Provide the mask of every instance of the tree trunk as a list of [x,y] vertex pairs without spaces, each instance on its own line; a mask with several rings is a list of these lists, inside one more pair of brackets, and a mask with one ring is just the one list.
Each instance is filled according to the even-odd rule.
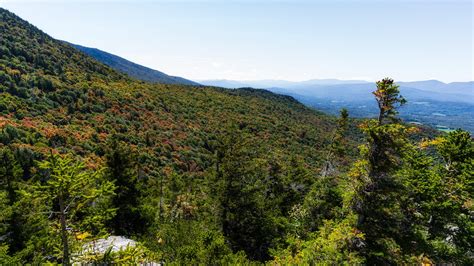
[[383,120],[384,116],[383,106],[379,103],[378,106],[379,104],[379,111],[378,120],[378,124],[379,126],[382,125]]
[[163,194],[163,179],[164,175],[162,173],[160,180],[160,193],[159,210],[159,219],[161,223],[162,220],[162,214],[163,210],[162,210]]
[[70,265],[69,256],[69,251],[67,235],[66,218],[65,208],[64,204],[64,200],[62,195],[60,195],[59,199],[60,215],[61,235],[62,240],[63,244],[63,265]]

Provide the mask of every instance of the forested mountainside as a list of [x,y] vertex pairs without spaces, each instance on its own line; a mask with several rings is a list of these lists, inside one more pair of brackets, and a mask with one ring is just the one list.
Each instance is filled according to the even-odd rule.
[[199,85],[198,83],[179,77],[174,76],[170,76],[162,72],[142,66],[115,55],[99,50],[100,49],[86,47],[75,44],[70,44],[77,49],[92,57],[101,62],[117,70],[134,78],[145,81],[152,82],[167,84],[195,85]]
[[[344,109],[338,119],[306,108],[292,98],[254,89],[227,90],[222,88],[156,84],[137,81],[115,71],[63,42],[55,40],[6,10],[0,9],[0,264],[51,263],[131,263],[156,262],[186,264],[241,264],[260,263],[283,264],[334,263],[357,264],[447,262],[472,264],[473,222],[473,144],[468,132],[460,130],[441,136],[433,136],[419,128],[403,126],[396,118],[397,103],[403,103],[393,82],[389,78],[378,83],[376,97],[383,107],[378,121],[352,121]],[[121,251],[90,252],[91,242],[109,235],[127,236],[140,244]]]

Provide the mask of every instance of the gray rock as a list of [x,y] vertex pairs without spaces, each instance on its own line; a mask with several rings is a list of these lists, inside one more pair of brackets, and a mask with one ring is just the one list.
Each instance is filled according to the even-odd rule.
[[108,238],[95,240],[85,244],[83,247],[82,251],[86,253],[103,254],[111,247],[113,253],[121,250],[125,250],[128,247],[134,247],[138,244],[136,241],[126,238],[122,236],[109,236]]

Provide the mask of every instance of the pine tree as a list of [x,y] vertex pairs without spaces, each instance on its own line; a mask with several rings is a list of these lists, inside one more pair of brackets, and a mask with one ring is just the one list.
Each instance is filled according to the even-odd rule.
[[5,239],[5,243],[9,243],[10,247],[10,252],[13,253],[19,250],[23,247],[21,232],[21,228],[18,220],[18,213],[14,206],[18,200],[18,185],[21,179],[23,172],[12,151],[7,148],[0,149],[0,187],[4,197],[3,201],[9,207],[5,210],[8,216],[4,216],[2,220],[4,221],[5,229],[1,237]]
[[474,143],[469,133],[462,130],[456,130],[433,141],[437,151],[441,155],[442,161],[438,168],[442,189],[432,207],[433,212],[429,224],[429,232],[433,239],[438,240],[433,242],[435,249],[438,249],[437,256],[440,260],[450,262],[462,264],[472,264],[474,261],[473,253],[474,247],[474,219],[472,215],[474,211],[473,199],[474,191]]
[[137,187],[138,183],[138,172],[136,169],[136,160],[135,155],[127,145],[114,139],[110,143],[110,148],[106,155],[106,177],[115,184],[116,188],[113,200],[113,205],[117,210],[116,215],[110,222],[115,234],[124,235],[131,235],[143,232],[145,229],[145,221],[139,211],[139,192]]
[[59,233],[61,237],[62,249],[62,264],[67,265],[71,264],[70,257],[71,252],[70,245],[70,233],[71,229],[80,230],[79,213],[84,213],[86,208],[95,208],[93,203],[104,197],[108,197],[113,193],[114,185],[110,182],[103,179],[100,171],[92,172],[86,169],[84,164],[71,156],[66,156],[62,157],[52,153],[47,160],[38,162],[39,169],[45,173],[44,181],[37,183],[31,187],[29,191],[23,191],[24,194],[37,200],[39,199],[49,206],[48,218],[55,220],[60,224]]
[[472,199],[474,185],[472,180],[474,165],[473,159],[474,154],[473,143],[470,134],[460,129],[443,136],[438,137],[432,140],[424,140],[418,145],[413,145],[405,150],[403,158],[404,163],[398,174],[403,181],[405,193],[399,193],[404,214],[403,229],[399,235],[403,236],[400,243],[405,253],[423,257],[428,261],[439,263],[472,264],[472,245],[474,241],[473,220],[470,214],[473,210]]
[[245,251],[248,257],[254,260],[264,261],[268,259],[271,242],[277,232],[271,217],[279,210],[278,206],[272,205],[273,201],[266,195],[269,190],[267,182],[267,173],[262,161],[258,159],[259,150],[258,143],[245,131],[231,128],[231,132],[225,135],[218,148],[216,163],[215,182],[217,197],[220,207],[220,220],[222,231],[233,251]]
[[2,240],[0,243],[0,264],[5,265],[11,263],[11,256],[10,246],[8,242],[6,241],[9,235],[9,229],[10,229],[13,211],[13,207],[10,204],[8,197],[8,193],[4,190],[0,190],[0,237]]
[[397,122],[397,118],[396,116],[398,113],[397,108],[405,104],[406,100],[399,94],[399,86],[395,84],[393,79],[385,78],[376,82],[377,89],[373,93],[377,102],[379,110],[378,121],[380,126],[385,122]]
[[374,92],[379,108],[379,116],[377,121],[370,120],[364,123],[361,127],[366,136],[367,144],[361,147],[361,154],[363,159],[357,162],[352,176],[356,178],[356,190],[353,207],[358,216],[357,228],[365,234],[365,244],[360,250],[365,256],[369,264],[397,263],[397,253],[399,249],[399,224],[403,217],[398,200],[403,187],[400,181],[395,174],[401,165],[401,159],[403,151],[408,143],[407,140],[405,127],[397,123],[397,107],[405,103],[405,99],[399,95],[398,86],[394,84],[392,79],[386,78],[377,82],[377,88]]
[[325,160],[321,171],[321,175],[323,178],[330,175],[334,173],[336,167],[334,164],[335,156],[342,157],[344,153],[345,145],[344,139],[348,128],[348,123],[349,115],[348,110],[344,108],[340,110],[340,116],[337,122],[337,127],[334,131],[332,136],[330,145],[327,150]]

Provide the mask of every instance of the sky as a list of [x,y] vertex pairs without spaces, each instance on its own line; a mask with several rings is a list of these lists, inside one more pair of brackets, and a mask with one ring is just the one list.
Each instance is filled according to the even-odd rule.
[[194,80],[219,79],[244,80],[276,79],[296,81],[325,78],[376,80],[388,76],[400,81],[436,79],[446,82],[474,80],[473,31],[473,2],[456,0],[441,1],[335,0],[315,1],[211,0],[204,1],[102,0],[48,0],[0,0],[0,6],[13,12],[55,38],[86,46],[93,47],[118,55],[132,61],[160,71]]

